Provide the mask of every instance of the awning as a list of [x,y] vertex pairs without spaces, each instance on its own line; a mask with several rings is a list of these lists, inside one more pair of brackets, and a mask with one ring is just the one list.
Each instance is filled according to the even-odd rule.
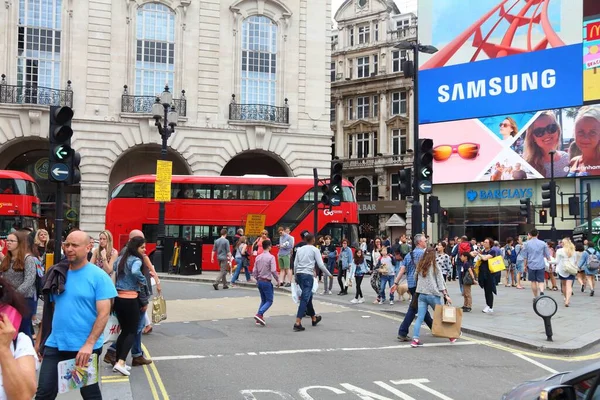
[[406,226],[406,222],[403,218],[396,214],[394,214],[386,221],[385,225],[388,227],[402,227]]

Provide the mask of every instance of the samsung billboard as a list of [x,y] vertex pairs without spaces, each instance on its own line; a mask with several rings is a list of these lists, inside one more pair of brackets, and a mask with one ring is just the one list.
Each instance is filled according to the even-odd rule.
[[[600,30],[596,33],[600,0],[478,0],[465,7],[462,0],[419,0],[419,39],[421,43],[434,45],[439,51],[433,55],[421,54],[419,80],[419,107],[420,137],[434,139],[434,184],[464,182],[536,179],[549,178],[553,163],[555,177],[600,175],[600,106],[593,105],[600,97],[600,70]],[[550,150],[555,152],[552,164],[549,155]]]

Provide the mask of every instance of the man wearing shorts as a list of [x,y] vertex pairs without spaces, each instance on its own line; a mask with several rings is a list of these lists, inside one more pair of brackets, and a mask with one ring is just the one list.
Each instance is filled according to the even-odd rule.
[[279,227],[278,231],[279,235],[279,243],[278,262],[280,270],[279,282],[286,287],[290,287],[292,279],[292,271],[290,268],[290,256],[291,252],[294,247],[294,238],[290,234],[290,227]]
[[538,232],[536,228],[530,231],[530,238],[527,242],[526,246],[521,250],[523,257],[524,273],[528,274],[528,278],[531,284],[534,299],[539,296],[544,295],[544,282],[545,264],[544,259],[550,260],[550,252],[548,246],[545,242],[538,239]]

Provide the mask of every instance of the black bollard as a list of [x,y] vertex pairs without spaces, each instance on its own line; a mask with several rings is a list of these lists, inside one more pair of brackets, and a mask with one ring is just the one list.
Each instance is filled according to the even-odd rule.
[[534,312],[544,320],[545,331],[547,337],[547,341],[552,341],[553,332],[552,328],[551,319],[557,312],[558,306],[555,300],[551,297],[544,295],[536,298],[533,305]]

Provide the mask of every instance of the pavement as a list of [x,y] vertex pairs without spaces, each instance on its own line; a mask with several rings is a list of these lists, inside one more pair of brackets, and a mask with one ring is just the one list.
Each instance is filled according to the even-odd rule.
[[144,343],[151,355],[160,392],[152,390],[138,366],[132,370],[131,385],[134,398],[190,400],[194,399],[227,400],[332,400],[341,399],[404,400],[427,399],[459,400],[471,398],[480,400],[497,399],[517,384],[559,371],[572,370],[596,361],[600,353],[569,357],[525,351],[487,339],[479,339],[465,333],[455,344],[446,339],[433,337],[427,329],[422,330],[421,339],[425,346],[415,349],[396,340],[395,332],[402,317],[394,313],[381,312],[382,306],[370,310],[343,302],[332,301],[335,296],[320,296],[314,302],[316,310],[324,319],[314,328],[308,319],[304,319],[305,332],[292,332],[297,307],[288,294],[281,291],[276,292],[273,307],[265,314],[267,327],[256,326],[253,317],[260,301],[256,287],[240,287],[217,291],[207,282],[170,281],[163,278],[163,292],[167,302],[167,320],[155,325],[152,334],[144,336]]
[[[581,294],[579,283],[575,283],[574,295],[571,299],[570,307],[566,308],[560,291],[546,290],[545,294],[553,298],[558,303],[558,310],[552,319],[553,341],[548,341],[545,333],[544,322],[533,310],[533,296],[528,282],[523,282],[525,289],[521,290],[511,287],[507,288],[502,284],[497,287],[498,294],[494,300],[494,314],[485,314],[481,312],[485,305],[484,292],[477,286],[472,286],[473,308],[472,313],[463,313],[462,332],[536,351],[557,354],[572,355],[590,348],[600,342],[600,319],[591,317],[600,307],[600,298],[590,297],[589,290]],[[369,279],[363,281],[362,288],[366,301],[362,304],[352,305],[348,302],[354,297],[354,288],[349,288],[349,296],[336,296],[339,289],[335,281],[333,295],[315,295],[315,298],[336,304],[341,304],[364,310],[384,312],[404,316],[408,307],[408,301],[398,301],[393,305],[386,304],[382,305],[373,304],[375,293],[370,286]],[[179,275],[159,273],[161,280],[197,282],[214,282],[218,272],[205,270],[201,275]],[[463,306],[463,300],[457,281],[447,283],[454,305]],[[238,281],[237,286],[255,288],[256,284]],[[289,293],[289,288],[277,288],[276,292]]]

